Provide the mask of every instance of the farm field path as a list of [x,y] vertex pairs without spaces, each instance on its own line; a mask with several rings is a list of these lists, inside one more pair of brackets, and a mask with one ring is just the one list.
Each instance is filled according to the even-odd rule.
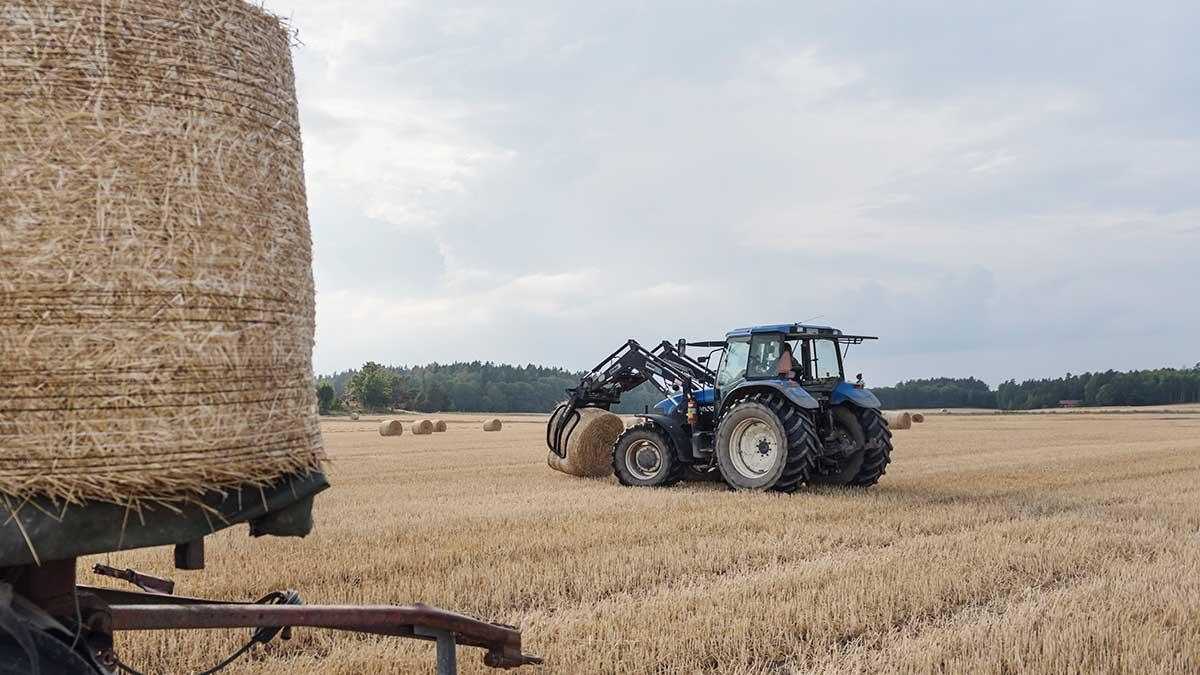
[[[293,587],[310,603],[411,603],[419,601],[524,628],[526,649],[546,656],[546,665],[529,673],[648,673],[1095,672],[1200,673],[1200,416],[1191,411],[1132,415],[930,415],[928,422],[897,433],[893,463],[880,485],[868,491],[807,490],[791,496],[733,493],[714,483],[655,490],[620,488],[613,479],[584,481],[546,468],[542,416],[506,416],[502,433],[482,433],[483,416],[445,415],[450,430],[430,436],[379,437],[378,418],[324,420],[333,488],[316,499],[316,531],[305,540],[249,539],[243,526],[210,538],[205,572],[175,572],[167,548],[100,556],[93,560],[174,577],[180,594],[253,599],[272,589]],[[292,642],[277,641],[228,673],[433,673],[433,648],[427,643],[298,630]],[[194,672],[210,666],[245,641],[244,631],[126,635],[117,647],[124,660],[148,673]],[[461,672],[485,672],[479,650],[461,648]]]

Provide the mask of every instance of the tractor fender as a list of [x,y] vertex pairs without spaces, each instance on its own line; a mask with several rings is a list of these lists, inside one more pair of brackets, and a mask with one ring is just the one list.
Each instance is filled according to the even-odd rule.
[[848,382],[843,381],[838,384],[832,392],[830,401],[831,405],[839,405],[845,403],[849,403],[864,409],[878,409],[882,407],[879,399],[869,390],[857,388]]
[[790,402],[799,407],[805,409],[814,410],[819,408],[819,403],[798,383],[792,380],[781,380],[759,380],[742,383],[727,393],[722,397],[721,408],[718,414],[723,414],[731,403],[757,391],[767,390],[780,393]]
[[688,463],[695,461],[692,456],[692,445],[690,434],[685,430],[682,422],[677,416],[656,414],[638,414],[634,416],[661,427],[672,441],[677,458],[682,461]]

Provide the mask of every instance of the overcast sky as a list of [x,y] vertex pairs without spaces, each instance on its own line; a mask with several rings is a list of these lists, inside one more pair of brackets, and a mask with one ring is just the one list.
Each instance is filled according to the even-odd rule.
[[317,372],[354,368],[367,360],[398,364],[477,359],[588,368],[626,339],[714,338],[737,326],[811,319],[883,339],[852,351],[850,367],[878,386],[911,377],[976,375],[990,382],[1100,369],[1190,365],[1200,360],[1200,4],[1193,2],[667,2],[268,0],[268,8],[291,18],[303,44],[296,52],[318,291]]

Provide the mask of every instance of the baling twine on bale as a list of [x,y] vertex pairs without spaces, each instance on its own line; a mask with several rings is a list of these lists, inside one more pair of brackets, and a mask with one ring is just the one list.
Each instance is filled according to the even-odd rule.
[[213,490],[272,483],[285,475],[310,472],[323,462],[311,363],[314,323],[311,248],[289,31],[277,18],[241,0],[10,0],[0,5],[0,382],[0,494],[22,500],[41,496],[72,503],[94,500],[128,504],[143,500],[170,501]]

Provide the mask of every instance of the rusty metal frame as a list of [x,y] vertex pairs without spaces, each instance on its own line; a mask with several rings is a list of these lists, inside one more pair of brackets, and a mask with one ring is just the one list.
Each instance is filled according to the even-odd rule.
[[[486,665],[499,668],[512,668],[541,662],[541,658],[521,652],[521,631],[512,627],[480,621],[467,616],[421,604],[402,606],[264,605],[260,604],[214,603],[163,604],[170,596],[157,596],[151,604],[107,604],[113,631],[308,627],[437,641],[444,651],[447,639],[452,639],[452,643],[487,649],[484,659]],[[127,596],[141,595],[128,591]]]
[[[121,631],[215,629],[283,629],[285,639],[293,627],[309,627],[434,641],[437,646],[438,675],[454,675],[457,671],[457,645],[486,649],[483,662],[490,667],[506,669],[543,663],[539,656],[523,653],[519,628],[492,623],[422,604],[407,606],[353,606],[243,603],[76,584],[76,559],[67,559],[36,566],[0,569],[0,579],[15,580],[14,590],[47,613],[71,626],[77,615],[82,622],[81,636],[95,662],[110,668],[117,664],[112,635]],[[118,570],[136,578],[139,574],[131,570]]]

